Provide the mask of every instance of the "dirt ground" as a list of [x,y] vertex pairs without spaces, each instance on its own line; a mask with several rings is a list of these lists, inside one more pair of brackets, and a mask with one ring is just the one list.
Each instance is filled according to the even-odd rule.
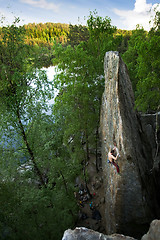
[[[98,231],[105,234],[105,220],[104,222],[105,216],[104,218],[105,214],[104,208],[105,210],[104,203],[105,203],[104,192],[103,183],[102,170],[101,168],[97,174],[96,167],[96,159],[94,155],[91,155],[90,158],[89,162],[87,164],[87,168],[88,176],[89,180],[87,185],[92,196],[93,197],[89,197],[85,188],[81,192],[81,187],[79,193],[77,193],[77,202],[79,205],[79,219],[76,225],[78,227],[84,227]],[[84,187],[85,185],[82,181],[81,183],[82,183]],[[91,208],[90,206],[91,203]]]

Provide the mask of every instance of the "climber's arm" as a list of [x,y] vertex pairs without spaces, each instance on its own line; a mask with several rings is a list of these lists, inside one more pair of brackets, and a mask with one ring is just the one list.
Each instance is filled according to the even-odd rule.
[[111,154],[112,159],[116,161],[118,157],[118,154],[116,157],[112,155]]

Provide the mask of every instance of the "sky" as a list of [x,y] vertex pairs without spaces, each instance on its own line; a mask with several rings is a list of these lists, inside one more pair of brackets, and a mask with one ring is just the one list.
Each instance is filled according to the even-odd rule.
[[[89,14],[95,10],[97,11],[99,16],[103,17],[107,17],[111,18],[111,24],[116,27],[120,29],[130,30],[135,29],[137,24],[144,27],[145,30],[149,30],[151,26],[149,22],[154,14],[154,9],[159,3],[160,5],[160,0],[0,0],[0,18],[5,17],[7,23],[11,24],[14,20],[14,16],[19,17],[21,21],[21,25],[31,23],[42,23],[49,22],[58,23],[77,24],[81,24],[85,25],[88,18]],[[160,6],[158,6],[159,10],[160,12]]]

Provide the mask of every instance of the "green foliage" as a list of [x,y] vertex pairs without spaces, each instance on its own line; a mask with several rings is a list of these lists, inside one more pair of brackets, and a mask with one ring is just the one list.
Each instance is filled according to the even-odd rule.
[[131,80],[134,92],[136,91],[136,86],[138,82],[137,70],[138,64],[138,60],[137,58],[139,50],[139,46],[138,43],[145,42],[147,34],[147,32],[142,28],[137,28],[137,29],[132,31],[132,33],[131,38],[130,38],[128,47],[127,51],[123,54],[123,58],[127,65],[129,71],[129,75]]
[[[90,44],[91,46],[92,44],[92,50],[91,48],[92,52],[95,46],[95,50],[98,57],[100,56],[100,59],[104,58],[104,53],[109,50],[116,50],[116,46],[117,47],[115,43],[116,43],[114,39],[113,35],[116,31],[116,27],[112,26],[111,23],[111,19],[107,17],[103,18],[99,16],[98,15],[96,11],[94,13],[90,12],[89,19],[88,17],[87,23],[90,35],[90,40],[89,38]],[[103,58],[102,56],[103,54]]]
[[36,239],[43,240],[44,238],[51,239],[61,239],[65,229],[73,225],[75,217],[73,213],[76,209],[76,204],[74,199],[74,195],[67,195],[63,190],[61,186],[54,188],[54,190],[46,189],[39,189],[34,187],[30,184],[26,184],[22,183],[18,185],[18,182],[4,182],[0,184],[0,197],[1,201],[0,216],[0,227],[1,225],[0,238],[3,239],[11,239],[22,240],[20,239],[29,240]]
[[139,111],[147,112],[156,111],[158,110],[160,103],[160,83],[159,79],[160,73],[160,62],[159,57],[160,51],[160,47],[158,43],[160,39],[159,16],[159,12],[157,12],[154,21],[154,26],[148,33],[143,30],[138,28],[133,32],[130,40],[128,49],[123,56],[124,59],[128,67],[131,79],[135,93],[136,101],[136,106]]
[[127,31],[129,30],[125,30],[117,29],[117,30],[114,35],[115,39],[116,38],[118,42],[118,46],[117,50],[120,54],[124,54],[128,49],[128,41],[129,41],[132,34],[132,31],[131,30]]
[[0,77],[1,86],[0,91],[0,112],[1,116],[0,133],[0,167],[1,174],[0,185],[1,191],[0,200],[2,204],[0,210],[2,213],[0,217],[0,233],[1,239],[42,239],[46,238],[53,239],[61,239],[64,230],[74,224],[75,214],[77,210],[73,192],[74,190],[74,180],[79,171],[78,165],[73,168],[73,162],[70,158],[70,155],[63,143],[62,138],[63,132],[57,133],[62,124],[56,121],[57,118],[48,114],[49,108],[47,101],[53,98],[53,84],[48,80],[45,72],[36,68],[37,64],[34,54],[30,55],[30,50],[34,49],[29,47],[24,41],[25,35],[25,31],[24,27],[16,27],[16,21],[13,25],[1,28],[1,33],[0,64],[1,62]]
[[56,98],[55,105],[53,108],[53,114],[57,116],[57,111],[62,113],[60,116],[63,121],[64,136],[63,140],[65,144],[70,151],[71,156],[74,161],[77,159],[82,162],[89,158],[89,148],[96,148],[97,129],[99,125],[99,117],[102,93],[104,88],[104,81],[103,64],[105,52],[109,50],[116,50],[117,44],[116,40],[113,35],[116,29],[117,28],[111,26],[111,20],[107,17],[103,19],[96,14],[98,13],[91,13],[87,22],[88,25],[89,37],[87,41],[80,41],[79,45],[72,47],[73,45],[65,48],[61,45],[56,46],[55,51],[55,59],[54,63],[58,64],[59,73],[57,75],[55,79],[55,87],[60,91]]
[[70,24],[69,27],[69,32],[67,36],[68,39],[67,43],[71,45],[72,47],[76,45],[80,44],[80,42],[84,41],[88,41],[89,37],[89,32],[87,27],[86,26],[78,25],[74,25]]
[[[33,152],[37,166],[42,170],[47,187],[43,187],[37,175],[33,170],[21,172],[22,167],[21,162],[24,156],[27,157],[26,149],[25,145],[15,149],[16,156],[12,155],[10,160],[6,154],[5,149],[1,153],[1,166],[2,164],[2,157],[6,164],[1,170],[1,181],[0,185],[4,188],[0,197],[2,204],[0,209],[6,208],[4,214],[6,217],[4,221],[3,214],[0,218],[0,222],[3,227],[3,229],[0,234],[4,234],[4,232],[9,231],[6,239],[32,239],[44,239],[44,236],[50,239],[61,239],[65,229],[73,226],[76,217],[77,207],[74,197],[74,181],[75,177],[79,172],[78,166],[73,164],[67,151],[65,146],[63,145],[60,134],[57,134],[59,130],[57,124],[53,125],[54,119],[49,116],[39,116],[30,123],[26,131],[28,142]],[[33,167],[33,163],[31,166],[29,160],[27,165]],[[11,166],[13,167],[12,171],[8,172]],[[7,154],[10,149],[7,145]],[[24,155],[19,155],[21,151]]]
[[159,61],[160,48],[158,43],[160,39],[160,30],[159,33],[156,30],[156,34],[152,32],[149,32],[149,33],[147,41],[142,44],[142,42],[139,48],[139,56],[138,61],[139,65],[138,72],[137,74],[140,80],[139,81],[137,85],[136,100],[136,105],[140,110],[145,111],[158,110],[158,106],[160,105],[160,83],[159,79],[160,73],[160,59]]
[[64,44],[67,42],[67,36],[69,29],[69,25],[67,24],[56,23],[52,23],[48,22],[43,24],[41,23],[37,24],[33,23],[32,24],[24,25],[24,27],[26,30],[26,34],[27,38],[26,40],[27,44],[32,45],[37,45],[42,47],[46,47],[53,46],[53,45],[55,41]]

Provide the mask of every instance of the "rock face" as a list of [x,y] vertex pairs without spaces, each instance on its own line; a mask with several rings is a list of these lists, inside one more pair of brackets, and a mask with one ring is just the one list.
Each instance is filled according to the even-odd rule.
[[[114,234],[109,236],[83,227],[79,227],[81,228],[76,228],[73,230],[70,229],[66,230],[62,239],[63,240],[135,240],[137,239],[127,236],[125,236],[121,234]],[[141,239],[142,240],[160,240],[160,220],[155,220],[151,222],[150,227],[148,233],[144,235]]]
[[62,239],[63,240],[136,240],[136,239],[119,234],[114,234],[110,236],[105,235],[101,233],[94,231],[93,230],[82,227],[81,228],[77,228],[74,230],[69,229],[65,231],[64,235]]
[[152,224],[151,222],[150,228],[147,234],[145,234],[142,238],[142,240],[159,240],[160,238],[160,220],[154,220],[153,222],[152,220]]
[[[159,186],[153,175],[153,167],[154,163],[151,143],[144,131],[144,126],[139,115],[134,111],[134,97],[130,80],[128,74],[126,66],[117,52],[107,52],[105,56],[104,66],[105,78],[105,89],[102,100],[102,104],[100,120],[100,128],[102,151],[102,158],[103,178],[105,193],[105,208],[106,230],[107,234],[111,234],[116,232],[131,236],[142,236],[146,229],[143,231],[144,226],[159,215],[159,211],[160,207],[158,202],[157,191]],[[118,174],[114,166],[107,162],[107,156],[108,152],[113,145],[114,140],[116,142],[120,155],[118,162],[120,173]]]
[[140,120],[142,127],[142,131],[145,132],[145,136],[148,140],[149,143],[151,147],[151,151],[152,157],[154,163],[153,164],[153,168],[154,170],[158,170],[159,166],[160,158],[160,112],[159,112],[155,114],[141,114],[140,116]]

